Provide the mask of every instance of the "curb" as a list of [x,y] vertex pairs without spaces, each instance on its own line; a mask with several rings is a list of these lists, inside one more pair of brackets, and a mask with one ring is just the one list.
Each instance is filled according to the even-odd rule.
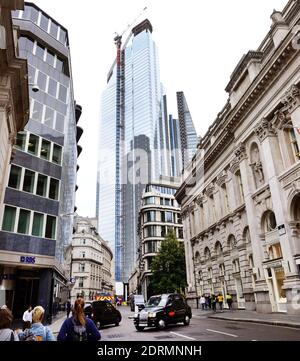
[[208,316],[208,318],[224,320],[228,321],[245,322],[258,323],[276,326],[282,326],[296,328],[300,328],[300,323],[293,323],[285,321],[279,321],[267,320],[255,319],[235,318],[231,318],[216,316]]

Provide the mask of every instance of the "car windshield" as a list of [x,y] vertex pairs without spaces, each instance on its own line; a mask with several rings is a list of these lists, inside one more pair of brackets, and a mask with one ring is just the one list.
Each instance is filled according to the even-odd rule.
[[144,299],[143,296],[135,296],[134,300],[135,298],[135,302],[140,302],[144,303]]
[[167,298],[163,298],[160,296],[151,296],[146,305],[146,307],[161,306],[165,306],[167,301]]

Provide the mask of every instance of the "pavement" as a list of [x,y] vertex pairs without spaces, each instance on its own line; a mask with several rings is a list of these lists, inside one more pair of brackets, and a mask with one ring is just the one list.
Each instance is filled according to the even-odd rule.
[[192,309],[193,317],[206,317],[214,319],[233,321],[242,322],[248,322],[264,324],[280,326],[291,327],[296,328],[300,328],[300,315],[288,315],[284,313],[269,313],[267,314],[263,313],[259,313],[255,311],[241,310],[230,310],[226,309],[222,311],[218,310],[214,312],[209,309],[205,310],[199,309]]

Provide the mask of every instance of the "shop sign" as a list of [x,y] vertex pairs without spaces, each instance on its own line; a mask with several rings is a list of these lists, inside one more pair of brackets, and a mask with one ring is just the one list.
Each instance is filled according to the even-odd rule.
[[35,257],[29,256],[20,256],[20,262],[22,263],[31,264],[35,264]]

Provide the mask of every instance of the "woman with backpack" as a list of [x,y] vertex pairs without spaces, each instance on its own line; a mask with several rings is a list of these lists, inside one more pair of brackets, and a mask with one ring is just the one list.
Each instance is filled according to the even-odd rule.
[[84,312],[84,307],[85,301],[81,298],[77,298],[75,302],[73,310],[73,314],[71,318],[67,318],[62,325],[57,337],[57,341],[99,341],[101,338],[100,332],[97,329],[93,321],[85,317]]
[[12,312],[6,307],[7,308],[1,308],[0,311],[0,341],[19,341],[17,334],[11,329],[12,322],[13,318]]

